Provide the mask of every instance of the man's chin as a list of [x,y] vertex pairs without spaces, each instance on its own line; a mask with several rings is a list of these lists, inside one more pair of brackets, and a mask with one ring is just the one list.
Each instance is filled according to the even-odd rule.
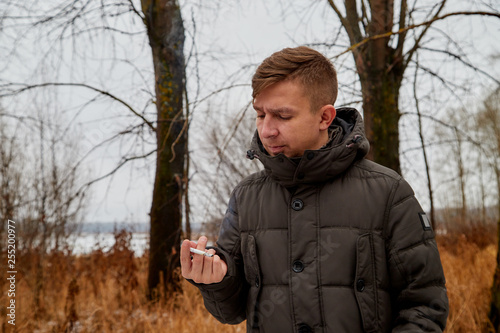
[[267,150],[268,154],[273,157],[278,156],[276,155],[282,154],[289,158],[299,158],[303,156],[303,153],[299,153],[295,152],[295,153],[284,150],[278,152],[274,152]]

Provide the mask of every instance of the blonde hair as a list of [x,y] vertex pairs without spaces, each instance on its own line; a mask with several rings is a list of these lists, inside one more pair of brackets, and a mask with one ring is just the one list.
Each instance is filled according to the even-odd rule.
[[269,57],[265,59],[257,69],[252,79],[252,86],[253,90],[252,97],[255,98],[261,91],[275,83],[287,80],[297,80],[303,87],[306,94],[310,99],[311,108],[312,112],[315,112],[325,105],[335,103],[337,97],[338,89],[337,75],[334,66],[327,58],[317,51],[304,46],[300,46],[295,48],[286,48],[280,51],[274,53]]

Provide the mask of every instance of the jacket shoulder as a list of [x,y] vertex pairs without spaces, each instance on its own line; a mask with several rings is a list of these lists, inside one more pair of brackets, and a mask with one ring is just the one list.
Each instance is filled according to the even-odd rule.
[[261,170],[250,175],[241,180],[235,188],[235,190],[237,190],[241,188],[264,182],[268,180],[268,176],[265,170]]
[[366,159],[362,159],[353,165],[349,176],[359,178],[366,181],[373,180],[380,186],[378,190],[380,195],[381,194],[385,193],[391,196],[392,200],[391,199],[392,205],[408,198],[414,196],[414,191],[404,178],[395,171],[372,161]]
[[389,168],[367,159],[362,159],[356,163],[355,162],[354,168],[356,168],[367,176],[378,177],[386,177],[395,181],[399,181],[403,178],[397,172]]

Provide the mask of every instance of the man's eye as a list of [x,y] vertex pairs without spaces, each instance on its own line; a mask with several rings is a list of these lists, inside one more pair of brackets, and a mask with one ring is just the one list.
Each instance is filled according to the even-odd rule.
[[266,116],[264,115],[257,115],[258,120],[259,119],[262,119]]
[[280,116],[278,117],[282,120],[288,120],[292,118],[289,116]]

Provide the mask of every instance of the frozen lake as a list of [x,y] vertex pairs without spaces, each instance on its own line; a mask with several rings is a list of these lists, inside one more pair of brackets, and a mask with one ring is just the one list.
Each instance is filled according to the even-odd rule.
[[[73,249],[73,254],[87,254],[95,250],[100,249],[106,252],[114,245],[115,241],[114,233],[108,232],[103,232],[99,233],[91,232],[83,232],[78,235],[71,235],[68,242]],[[132,233],[131,248],[134,252],[136,256],[142,256],[144,252],[149,246],[149,233],[143,232],[136,233]]]
[[[74,254],[87,254],[101,248],[104,252],[109,251],[115,242],[114,232],[121,230],[125,230],[131,233],[132,237],[130,246],[137,257],[142,256],[149,247],[149,223],[101,223],[96,222],[92,223],[84,223],[80,225],[79,231],[69,236],[68,242],[72,249]],[[192,224],[192,232],[196,234],[201,229],[199,224]]]

